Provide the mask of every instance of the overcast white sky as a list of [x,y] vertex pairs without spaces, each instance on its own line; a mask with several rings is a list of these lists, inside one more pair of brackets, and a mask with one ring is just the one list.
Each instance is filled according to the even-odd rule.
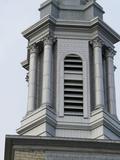
[[[39,14],[38,9],[40,5],[44,0],[0,0],[0,76],[0,110],[1,108],[0,115],[0,159],[3,160],[4,143],[5,135],[8,134],[15,134],[17,129],[20,125],[20,121],[21,121],[26,112],[27,102],[26,103],[27,97],[27,84],[25,81],[26,71],[21,67],[20,62],[26,59],[26,51],[27,41],[22,37],[21,32],[31,25],[39,20]],[[104,16],[104,20],[115,30],[120,34],[120,21],[119,17],[120,13],[120,0],[98,0],[97,2],[102,5],[106,13]],[[116,81],[116,86],[117,108],[117,113],[120,120],[120,82],[119,84],[120,78],[120,42],[116,46],[117,54],[115,60],[115,65],[118,67],[115,73]]]

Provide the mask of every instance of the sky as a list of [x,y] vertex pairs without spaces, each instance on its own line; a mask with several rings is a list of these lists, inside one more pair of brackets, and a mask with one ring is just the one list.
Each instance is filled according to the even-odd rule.
[[[27,83],[25,80],[26,72],[21,66],[20,62],[26,59],[27,48],[27,40],[21,36],[21,32],[39,20],[40,17],[38,9],[40,5],[44,0],[0,0],[0,110],[1,108],[0,115],[0,160],[3,160],[4,150],[4,142],[6,134],[15,134],[18,127],[20,127],[20,122],[26,113],[27,105]],[[104,9],[106,13],[104,16],[104,21],[109,25],[117,32],[120,34],[120,22],[119,18],[120,8],[119,9],[120,4],[120,0],[96,0]],[[120,101],[120,43],[115,45],[117,53],[115,60],[115,65],[117,66],[117,70],[115,72],[116,94],[117,106],[117,115],[120,120],[120,105],[119,107]]]

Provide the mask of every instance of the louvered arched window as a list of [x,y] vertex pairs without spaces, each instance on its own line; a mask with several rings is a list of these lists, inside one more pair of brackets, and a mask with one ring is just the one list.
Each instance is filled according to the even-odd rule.
[[66,115],[83,116],[83,64],[82,60],[78,55],[74,54],[70,54],[66,56],[64,60],[64,114]]

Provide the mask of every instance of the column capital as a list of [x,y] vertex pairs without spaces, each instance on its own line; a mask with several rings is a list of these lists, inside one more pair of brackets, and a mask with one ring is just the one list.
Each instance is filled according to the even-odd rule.
[[39,45],[38,47],[37,43],[35,43],[33,44],[29,46],[28,45],[28,50],[30,50],[30,54],[34,53],[38,53],[39,51]]
[[91,44],[93,44],[93,48],[97,47],[102,48],[102,47],[104,43],[99,37],[96,38],[91,41]]
[[52,35],[48,35],[43,38],[44,44],[45,45],[51,45],[55,42],[56,38]]
[[109,46],[106,50],[106,55],[105,53],[106,58],[111,57],[109,58],[114,58],[115,54],[116,56],[116,51],[110,47]]

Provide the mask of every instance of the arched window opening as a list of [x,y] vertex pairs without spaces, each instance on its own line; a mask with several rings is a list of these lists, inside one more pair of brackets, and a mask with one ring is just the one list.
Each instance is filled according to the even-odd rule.
[[79,116],[83,116],[83,63],[81,58],[77,55],[73,54],[70,54],[66,56],[64,60],[64,114],[67,115]]

